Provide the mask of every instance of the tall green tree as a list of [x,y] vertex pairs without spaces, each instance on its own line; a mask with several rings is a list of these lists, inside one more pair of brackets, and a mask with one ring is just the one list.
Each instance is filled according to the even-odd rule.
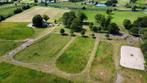
[[124,27],[129,30],[132,26],[130,25],[132,25],[130,20],[128,19],[124,19],[123,24]]
[[108,28],[108,32],[111,34],[119,34],[119,30],[120,30],[116,23],[112,23],[110,24],[109,24]]
[[87,15],[86,17],[85,13],[79,11],[77,15],[77,19],[78,17],[79,19],[81,22],[81,23],[85,20],[87,20]]

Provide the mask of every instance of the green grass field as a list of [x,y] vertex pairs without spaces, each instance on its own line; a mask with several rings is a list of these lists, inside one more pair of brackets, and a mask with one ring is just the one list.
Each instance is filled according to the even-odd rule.
[[0,56],[4,55],[5,53],[13,49],[19,45],[20,44],[13,41],[1,41],[0,39]]
[[114,79],[115,71],[114,67],[115,69],[112,57],[113,53],[112,50],[113,52],[112,45],[110,43],[103,41],[102,40],[97,48],[96,56],[94,61],[93,62],[91,70],[91,73],[90,74],[93,79],[93,80],[102,82],[103,83],[113,83]]
[[72,73],[77,73],[82,71],[85,67],[89,59],[90,54],[92,51],[94,44],[94,40],[89,38],[86,38],[78,37],[68,48],[63,55],[59,57],[56,64],[58,68],[64,71]]
[[71,83],[71,82],[65,79],[49,74],[47,74],[37,71],[21,67],[12,65],[7,63],[0,63],[0,83]]
[[[117,23],[120,28],[121,31],[126,32],[128,31],[123,27],[123,23],[124,19],[128,19],[132,21],[133,24],[133,21],[137,19],[138,17],[142,17],[147,15],[146,14],[142,12],[133,12],[129,11],[131,12],[127,11],[129,12],[125,11],[115,11],[110,15],[113,17],[112,22],[113,22]],[[104,12],[106,11],[94,11],[84,10],[83,12],[87,15],[88,19],[88,21],[93,22],[95,22],[95,15],[98,13],[102,14],[106,16],[108,15]]]
[[27,27],[27,23],[10,23],[6,22],[8,23],[3,22],[1,23],[0,24],[0,39],[16,40],[23,39],[27,38],[33,35],[34,32],[33,29]]
[[17,6],[13,5],[13,6],[4,7],[0,8],[0,12],[1,10],[0,15],[6,16],[4,17],[10,16],[14,14],[14,10],[17,8],[19,8],[23,5],[19,5]]
[[18,61],[28,62],[41,63],[45,63],[47,64],[51,59],[52,58],[67,44],[70,39],[70,37],[68,36],[64,36],[57,34],[51,34],[50,36],[46,38],[41,40],[33,45],[27,48],[23,51],[16,55],[15,59],[20,60]]

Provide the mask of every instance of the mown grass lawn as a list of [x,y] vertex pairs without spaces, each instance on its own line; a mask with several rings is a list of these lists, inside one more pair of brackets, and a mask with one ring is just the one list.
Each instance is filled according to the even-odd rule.
[[0,63],[0,83],[71,83],[71,82],[65,79],[49,74],[47,74],[37,71],[21,67],[13,65],[6,63]]
[[33,45],[27,48],[23,51],[16,55],[15,59],[20,60],[18,61],[28,62],[41,63],[45,63],[47,64],[50,60],[51,62],[51,58],[52,58],[66,45],[71,38],[72,37],[67,36],[63,36],[58,34],[50,34],[50,36],[44,39],[42,39],[38,42],[37,42]]
[[96,56],[94,61],[93,62],[91,69],[91,73],[90,74],[92,79],[96,81],[98,81],[104,83],[113,83],[114,79],[115,72],[113,58],[112,59],[113,55],[112,57],[113,53],[113,49],[111,44],[107,42],[103,41],[102,40],[97,48]]
[[17,47],[19,44],[18,42],[10,41],[1,41],[0,39],[0,56],[4,55],[5,53]]
[[34,32],[33,29],[27,27],[27,23],[15,23],[1,22],[0,25],[0,39],[13,40],[18,40],[27,38],[33,35]]
[[86,38],[78,37],[68,48],[64,53],[64,54],[59,57],[56,63],[57,67],[62,70],[66,72],[73,73],[77,73],[82,71],[85,67],[89,59],[90,55],[91,51],[92,52],[94,44],[94,39]]

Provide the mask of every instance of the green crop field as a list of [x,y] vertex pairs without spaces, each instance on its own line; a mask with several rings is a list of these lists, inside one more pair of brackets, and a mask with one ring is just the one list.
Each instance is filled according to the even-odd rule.
[[76,39],[65,52],[64,54],[59,57],[56,64],[58,68],[59,68],[64,71],[72,73],[77,73],[82,71],[85,67],[89,59],[90,54],[92,51],[94,44],[94,40],[89,38],[84,38],[80,37]]
[[17,66],[12,65],[7,63],[0,63],[0,83],[72,83],[69,81],[64,79],[50,74],[46,74],[41,72],[29,69]]
[[51,34],[50,36],[46,38],[41,40],[33,45],[29,47],[23,51],[16,55],[15,59],[19,60],[20,61],[27,62],[42,63],[48,63],[51,59],[52,57],[56,57],[55,56],[67,43],[70,39],[70,37],[68,36],[63,36],[56,34]]

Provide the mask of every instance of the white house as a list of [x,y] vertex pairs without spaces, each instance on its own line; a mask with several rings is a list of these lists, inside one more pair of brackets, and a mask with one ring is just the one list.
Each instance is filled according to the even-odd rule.
[[0,2],[11,2],[13,0],[0,0]]
[[38,0],[38,3],[52,3],[56,2],[56,0]]

